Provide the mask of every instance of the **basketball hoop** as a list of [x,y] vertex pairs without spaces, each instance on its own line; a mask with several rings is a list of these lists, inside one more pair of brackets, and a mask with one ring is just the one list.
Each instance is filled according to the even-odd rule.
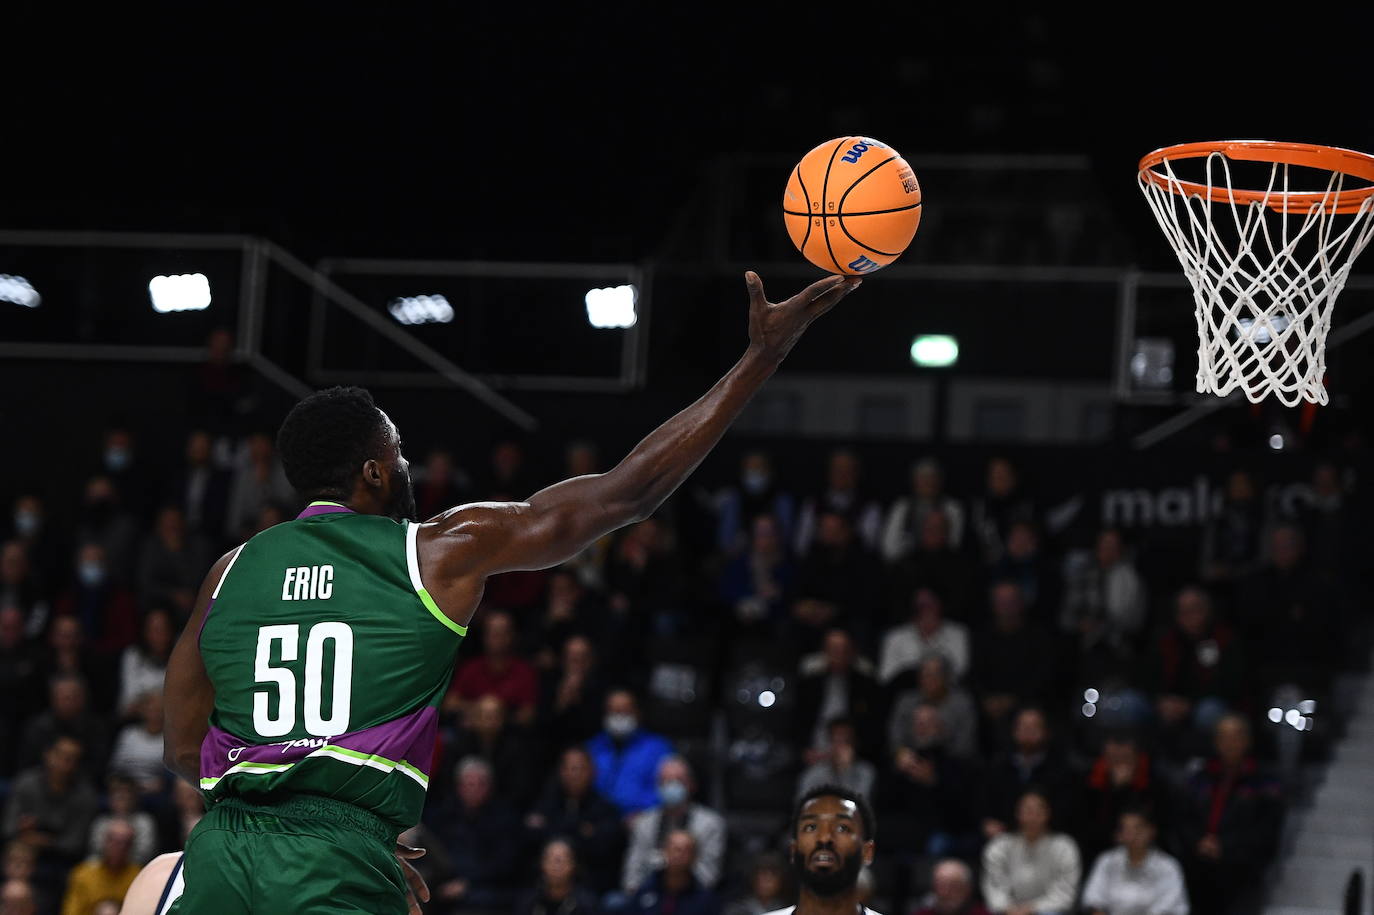
[[[1374,156],[1343,149],[1307,144],[1244,140],[1184,144],[1158,149],[1139,161],[1138,182],[1193,288],[1199,337],[1197,391],[1223,396],[1240,387],[1252,403],[1272,394],[1289,407],[1304,401],[1326,404],[1324,349],[1334,301],[1346,282],[1352,263],[1374,234]],[[1179,165],[1187,178],[1175,173]]]

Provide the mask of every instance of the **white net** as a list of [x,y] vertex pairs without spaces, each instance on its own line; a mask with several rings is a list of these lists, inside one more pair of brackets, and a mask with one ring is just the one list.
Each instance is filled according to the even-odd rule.
[[1354,259],[1374,235],[1374,196],[1366,196],[1353,212],[1343,213],[1357,193],[1345,188],[1346,175],[1332,170],[1324,192],[1290,191],[1290,164],[1271,163],[1266,189],[1255,195],[1233,190],[1230,160],[1220,152],[1211,152],[1202,165],[1205,177],[1197,181],[1180,180],[1167,157],[1153,169],[1153,177],[1141,169],[1139,184],[1193,288],[1199,337],[1197,391],[1224,396],[1239,387],[1252,403],[1272,394],[1289,407],[1304,401],[1326,404],[1325,347],[1334,301],[1345,284]]

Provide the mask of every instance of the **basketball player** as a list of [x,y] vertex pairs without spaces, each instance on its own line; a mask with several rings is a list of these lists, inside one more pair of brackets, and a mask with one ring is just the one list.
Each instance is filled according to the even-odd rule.
[[172,913],[317,912],[405,913],[407,880],[392,850],[397,834],[420,820],[435,742],[438,706],[450,682],[455,656],[490,574],[550,567],[574,556],[607,533],[650,516],[697,466],[810,325],[860,284],[856,277],[828,277],[778,305],[767,302],[759,276],[747,272],[749,345],[741,359],[703,397],[646,437],[612,471],[562,481],[520,502],[471,504],[451,509],[423,523],[413,523],[414,497],[398,430],[362,388],[317,392],[295,405],[278,434],[287,479],[311,505],[294,521],[270,528],[221,558],[210,571],[167,667],[165,762],[207,795],[211,806],[187,842],[184,892]]
[[834,785],[821,785],[804,794],[794,811],[790,856],[801,888],[797,906],[772,911],[766,915],[877,915],[860,903],[859,879],[863,868],[873,863],[875,822],[871,808],[863,796]]

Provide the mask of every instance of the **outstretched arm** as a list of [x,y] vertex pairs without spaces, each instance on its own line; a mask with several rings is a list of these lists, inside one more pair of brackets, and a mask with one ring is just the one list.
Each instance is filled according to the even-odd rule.
[[431,587],[445,580],[480,578],[503,571],[544,568],[565,561],[607,533],[651,515],[695,469],[799,339],[807,327],[860,284],[857,278],[832,276],[811,285],[797,295],[776,305],[766,300],[761,279],[753,271],[745,274],[749,295],[749,345],[743,356],[704,396],[645,437],[615,468],[605,473],[569,479],[541,491],[522,503],[477,503],[452,509],[433,519],[422,530],[422,565],[435,572]]

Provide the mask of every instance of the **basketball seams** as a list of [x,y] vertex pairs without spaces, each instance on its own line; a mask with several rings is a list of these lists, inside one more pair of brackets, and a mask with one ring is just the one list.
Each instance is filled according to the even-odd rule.
[[844,222],[845,216],[839,216],[839,227],[850,240],[856,245],[866,250],[885,257],[896,258],[903,252],[899,251],[894,253],[879,250],[860,241],[849,231]]
[[822,226],[827,250],[836,268],[837,272],[842,274],[849,273],[840,264],[834,253],[829,237],[828,226],[828,217],[824,211],[828,192],[828,183],[834,160],[840,149],[853,139],[853,137],[846,137],[840,139],[836,144],[827,164],[825,176],[823,184],[821,201],[822,205]]
[[850,184],[849,188],[845,192],[841,198],[837,209],[841,215],[844,211],[844,202],[852,191],[866,178],[884,166],[899,159],[899,156],[894,155],[878,163]]
[[[800,163],[795,168],[795,174],[804,198],[809,206],[811,202],[805,183],[802,177]],[[807,226],[804,237],[800,246],[800,250],[805,251],[806,245],[810,237],[812,225],[811,213],[805,214]],[[788,212],[784,206],[784,213]]]
[[[923,205],[919,202],[904,206],[887,209],[855,212],[851,213],[840,213],[839,215],[848,218],[878,215],[885,215],[917,208]],[[783,208],[784,215],[791,216],[809,216],[809,214],[798,211],[794,211]]]

